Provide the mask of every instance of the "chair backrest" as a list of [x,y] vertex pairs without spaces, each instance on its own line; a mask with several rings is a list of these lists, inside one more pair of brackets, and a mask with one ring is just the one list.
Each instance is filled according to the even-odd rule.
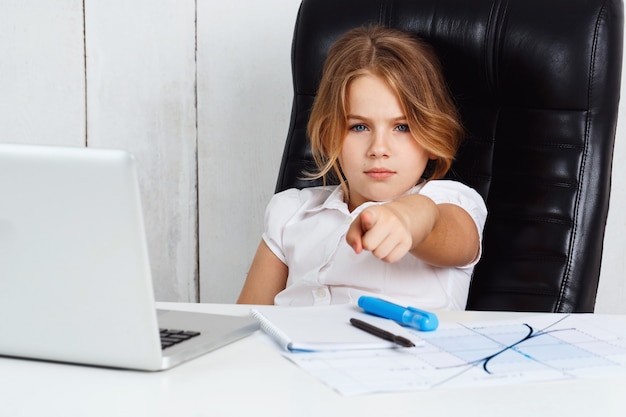
[[471,284],[467,309],[516,311],[581,312],[593,311],[599,278],[604,234],[609,201],[611,171],[621,78],[623,30],[623,2],[618,0],[303,0],[295,27],[292,54],[294,98],[290,125],[276,189],[318,185],[301,179],[302,171],[313,166],[306,135],[306,125],[329,46],[348,29],[368,23],[378,23],[412,32],[430,42],[435,48],[442,62],[449,85],[459,107],[467,134],[449,176],[475,188],[485,199],[489,212],[484,232],[482,259],[475,269]]

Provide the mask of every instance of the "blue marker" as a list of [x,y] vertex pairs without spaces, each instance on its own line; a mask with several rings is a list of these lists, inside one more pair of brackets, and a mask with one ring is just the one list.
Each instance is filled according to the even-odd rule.
[[378,316],[396,321],[400,324],[422,331],[434,331],[438,326],[438,319],[436,315],[432,313],[412,307],[404,307],[384,300],[379,298],[367,296],[361,296],[358,301],[358,306],[362,308],[365,312]]

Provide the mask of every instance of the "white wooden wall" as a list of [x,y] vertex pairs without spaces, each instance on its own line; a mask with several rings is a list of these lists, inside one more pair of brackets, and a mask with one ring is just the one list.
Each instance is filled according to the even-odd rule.
[[[264,208],[273,191],[289,119],[291,103],[290,45],[299,0],[0,0],[0,142],[34,143],[123,148],[137,155],[157,300],[234,303],[261,235]],[[626,313],[626,190],[626,116],[622,106],[615,155],[612,199],[596,312]]]

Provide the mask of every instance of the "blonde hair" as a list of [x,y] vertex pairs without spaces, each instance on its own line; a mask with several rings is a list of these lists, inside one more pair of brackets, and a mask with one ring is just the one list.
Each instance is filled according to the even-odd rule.
[[435,179],[443,177],[450,167],[463,136],[463,130],[454,104],[442,74],[439,61],[432,48],[423,41],[406,32],[376,25],[357,28],[349,31],[332,45],[325,62],[321,82],[312,109],[307,130],[317,171],[308,174],[311,179],[323,178],[325,184],[339,182],[347,196],[348,187],[342,174],[339,159],[344,138],[348,132],[347,113],[347,92],[350,83],[359,76],[370,74],[383,78],[398,97],[406,117],[410,132],[416,141],[428,152],[435,157],[427,179]]

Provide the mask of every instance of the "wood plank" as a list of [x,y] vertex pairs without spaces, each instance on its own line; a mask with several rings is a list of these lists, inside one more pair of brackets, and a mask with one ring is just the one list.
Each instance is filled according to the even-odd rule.
[[83,11],[81,0],[52,0],[44,2],[33,0],[18,1],[3,1],[0,16],[0,89],[2,96],[0,103],[0,125],[2,129],[0,141],[4,142],[85,146],[85,125]]
[[290,55],[293,28],[299,0],[236,0],[222,1],[198,0],[198,103],[200,243],[200,292],[202,302],[235,302],[261,236],[265,206],[273,193],[289,121],[292,97]]
[[135,154],[138,163],[149,248],[157,301],[197,301],[197,227],[195,99],[195,2],[171,0],[112,0],[108,1],[86,0],[85,7],[87,66],[87,129],[89,146],[123,148]]

